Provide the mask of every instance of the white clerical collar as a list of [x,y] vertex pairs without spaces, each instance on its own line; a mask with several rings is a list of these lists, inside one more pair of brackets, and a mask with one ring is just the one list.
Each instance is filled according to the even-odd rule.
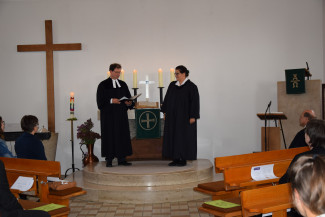
[[318,215],[317,217],[325,217],[325,214],[320,214],[322,215]]
[[181,85],[180,84],[180,82],[178,80],[175,84],[175,85],[180,86],[181,86],[185,84],[185,83],[188,79],[187,76]]
[[114,88],[116,88],[116,83],[119,88],[121,87],[118,81],[118,79],[112,79],[113,87]]

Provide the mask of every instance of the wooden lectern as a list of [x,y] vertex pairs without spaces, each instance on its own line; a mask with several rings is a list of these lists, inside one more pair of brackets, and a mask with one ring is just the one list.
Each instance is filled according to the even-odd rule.
[[[283,119],[287,119],[286,115],[282,112],[278,112],[274,113],[257,113],[257,115],[261,120],[265,120],[265,124],[267,120],[274,120],[275,122],[275,127],[267,127],[265,126],[261,128],[261,137],[262,151],[280,150],[281,148],[280,131],[282,132],[283,142],[284,140],[285,149],[287,149],[281,120]],[[277,121],[279,121],[280,125],[280,127],[277,126]]]

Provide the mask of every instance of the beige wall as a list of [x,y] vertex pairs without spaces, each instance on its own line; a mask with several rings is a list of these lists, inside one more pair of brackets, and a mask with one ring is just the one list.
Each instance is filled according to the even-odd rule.
[[[317,116],[321,118],[321,84],[322,84],[321,80],[306,80],[306,94],[286,94],[286,85],[285,81],[280,81],[277,83],[278,91],[277,93],[278,97],[278,112],[284,112],[288,119],[282,121],[287,147],[289,147],[292,140],[298,131],[302,129],[299,125],[299,117],[303,110],[308,109],[313,109]],[[281,148],[284,148],[283,143]]]

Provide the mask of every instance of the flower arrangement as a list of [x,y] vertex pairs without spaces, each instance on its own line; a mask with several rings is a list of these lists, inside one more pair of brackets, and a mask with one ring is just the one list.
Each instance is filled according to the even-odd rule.
[[90,118],[83,124],[77,127],[77,138],[82,140],[81,141],[80,144],[86,144],[84,145],[94,144],[96,140],[96,139],[100,139],[102,137],[97,133],[92,131],[91,129],[92,129],[94,125]]

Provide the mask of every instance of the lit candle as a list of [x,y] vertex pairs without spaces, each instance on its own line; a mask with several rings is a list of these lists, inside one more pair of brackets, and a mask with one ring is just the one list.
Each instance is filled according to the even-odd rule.
[[70,117],[73,118],[74,116],[74,92],[70,92]]
[[162,75],[163,72],[161,68],[159,68],[158,71],[159,85],[159,87],[163,87],[163,73]]
[[107,71],[107,76],[109,79],[110,75],[110,71]]
[[137,88],[137,71],[135,68],[133,71],[133,88]]
[[120,80],[124,81],[124,72],[125,72],[123,68],[121,71]]
[[175,75],[174,72],[175,74],[175,69],[173,68],[171,68],[170,71],[170,80],[171,82],[175,81]]

